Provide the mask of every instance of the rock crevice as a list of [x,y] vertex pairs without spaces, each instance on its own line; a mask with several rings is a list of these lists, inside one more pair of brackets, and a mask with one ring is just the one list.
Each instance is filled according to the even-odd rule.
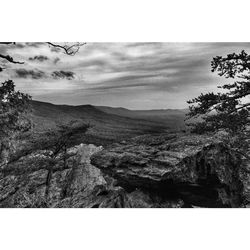
[[67,164],[60,160],[54,165],[46,165],[44,160],[48,152],[37,152],[23,157],[0,173],[0,207],[47,207],[104,208],[108,207],[117,208],[152,208],[156,207],[164,208],[199,207],[240,207],[242,202],[242,194],[244,190],[239,173],[239,169],[241,162],[238,156],[219,140],[208,136],[187,136],[165,135],[159,135],[141,136],[128,141],[117,143],[105,148],[82,144],[68,150],[72,157],[68,157]]
[[208,207],[238,207],[241,202],[241,194],[242,184],[239,178],[239,169],[240,159],[225,145],[217,139],[206,136],[191,136],[171,137],[162,135],[160,136],[155,136],[153,142],[151,138],[139,137],[127,143],[117,144],[110,148],[99,152],[93,155],[90,162],[104,173],[109,175],[116,179],[118,185],[122,187],[129,192],[139,188],[143,192],[151,193],[158,197],[163,201],[167,201],[171,199],[182,199],[185,205],[189,207],[195,206]]

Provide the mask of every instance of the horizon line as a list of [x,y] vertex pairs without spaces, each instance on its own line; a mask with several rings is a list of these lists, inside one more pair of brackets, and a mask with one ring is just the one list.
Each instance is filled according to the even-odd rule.
[[125,109],[131,111],[158,111],[163,110],[161,111],[168,110],[188,110],[188,106],[187,108],[169,108],[163,109],[165,108],[159,109],[131,109],[119,106],[111,106],[101,105],[85,104],[73,105],[75,104],[58,104],[50,102],[47,102],[33,99],[30,101],[35,102],[45,103],[57,106],[70,106],[75,107],[86,106],[101,107],[105,107],[117,109]]

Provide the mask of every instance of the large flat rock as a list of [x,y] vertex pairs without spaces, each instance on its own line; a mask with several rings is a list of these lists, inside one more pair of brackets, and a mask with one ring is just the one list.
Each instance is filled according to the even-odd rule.
[[[191,193],[200,196],[204,195],[216,200],[214,204],[222,203],[229,206],[236,206],[239,202],[239,196],[241,185],[238,176],[238,167],[240,163],[240,159],[223,142],[216,138],[208,136],[184,135],[180,136],[174,135],[162,135],[160,136],[145,136],[136,138],[127,142],[123,142],[112,146],[95,154],[91,158],[91,163],[102,171],[103,173],[108,174],[117,180],[117,184],[123,187],[127,190],[132,190],[136,188],[158,191],[164,194],[176,192],[184,194]],[[189,199],[193,198],[189,195]]]

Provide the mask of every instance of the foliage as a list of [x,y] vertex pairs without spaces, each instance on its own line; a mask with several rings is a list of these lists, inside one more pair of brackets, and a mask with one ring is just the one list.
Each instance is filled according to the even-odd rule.
[[8,151],[11,149],[13,140],[18,133],[26,131],[30,129],[31,123],[27,116],[30,109],[29,102],[32,98],[28,95],[15,90],[15,86],[13,80],[8,80],[4,82],[0,88],[0,139],[1,143],[0,148],[0,162],[6,162],[8,157]]
[[41,151],[43,151],[43,155],[47,157],[42,159],[43,162],[39,162],[39,157],[36,158],[32,164],[38,165],[40,164],[45,165],[49,165],[52,167],[58,163],[59,161],[63,160],[65,167],[67,158],[73,156],[67,152],[67,149],[75,145],[75,141],[77,141],[78,137],[86,133],[90,126],[86,124],[73,121],[68,124],[64,125],[60,125],[55,129],[50,129],[44,132],[37,132],[39,133],[30,132],[25,134],[26,139],[23,144],[19,144],[19,149],[15,153],[10,156],[9,164],[17,161],[21,158],[28,155],[34,154],[36,151],[39,156]]
[[[0,167],[5,166],[8,162],[15,145],[17,142],[14,143],[14,139],[18,133],[28,131],[31,127],[31,123],[27,115],[31,111],[29,103],[30,104],[31,97],[28,95],[15,90],[15,86],[13,80],[8,80],[4,82],[0,88]],[[74,43],[70,45],[64,44],[56,44],[48,42],[47,43],[49,46],[57,49],[58,50],[62,50],[68,55],[75,55],[79,50],[81,46],[85,45],[85,43]],[[24,64],[24,62],[16,61],[12,56],[0,53],[0,57],[5,63],[16,64]],[[14,46],[17,44],[13,42],[0,42],[0,45],[10,46]],[[1,65],[0,72],[1,72],[5,69]]]
[[19,91],[15,91],[15,86],[13,80],[10,80],[3,82],[0,88],[0,139],[11,134],[13,130],[18,131],[24,131],[30,128],[30,123],[23,115],[27,113],[30,109],[29,102],[32,98],[30,96]]
[[225,130],[231,134],[242,133],[248,130],[250,121],[249,118],[250,104],[249,99],[246,101],[250,93],[250,55],[249,55],[244,51],[238,54],[233,53],[223,57],[219,56],[215,57],[211,63],[212,68],[212,72],[218,72],[219,76],[223,76],[226,78],[234,79],[233,83],[226,84],[219,86],[223,91],[223,93],[214,93],[212,92],[204,94],[203,93],[199,96],[189,101],[188,104],[192,104],[189,108],[188,118],[199,118],[200,120],[195,123],[191,123],[192,131],[198,133],[203,133],[208,131],[213,132],[217,131],[221,129]]
[[33,136],[32,147],[36,149],[49,150],[52,152],[52,156],[54,157],[63,152],[69,147],[74,145],[74,142],[79,135],[86,133],[90,126],[87,124],[83,124],[76,121],[72,121],[68,124],[62,124],[57,126],[57,129],[51,129],[41,134],[37,134],[39,135],[34,137]]

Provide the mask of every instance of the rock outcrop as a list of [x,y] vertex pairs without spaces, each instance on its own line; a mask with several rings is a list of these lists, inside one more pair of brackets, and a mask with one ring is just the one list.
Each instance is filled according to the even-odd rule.
[[89,157],[94,153],[102,149],[102,147],[97,147],[93,145],[86,145],[82,144],[68,151],[73,155],[67,160],[67,164],[64,166],[63,162],[59,161],[56,165],[50,166],[42,163],[47,159],[46,152],[42,151],[28,156],[25,156],[18,161],[11,165],[0,173],[0,207],[55,207],[62,206],[63,203],[67,203],[67,207],[74,207],[73,200],[79,195],[87,197],[95,188],[99,186],[101,187],[107,185],[99,169],[92,166],[89,161]]
[[249,191],[242,184],[242,173],[239,174],[240,158],[219,140],[208,136],[147,135],[138,137],[131,140],[111,145],[105,148],[82,144],[68,150],[69,156],[66,163],[61,160],[56,159],[56,163],[48,161],[49,152],[39,151],[23,157],[0,172],[0,207],[49,207],[100,208],[110,207],[115,208],[156,208],[160,207],[167,208],[196,207],[239,207],[242,203],[242,194]]
[[117,181],[116,185],[123,187],[126,191],[130,195],[139,190],[142,194],[146,194],[159,202],[151,202],[152,205],[157,204],[163,206],[165,202],[167,207],[170,201],[179,204],[177,201],[182,201],[184,207],[239,207],[241,203],[242,184],[239,177],[240,158],[233,152],[220,140],[209,136],[190,136],[162,135],[160,136],[144,136],[136,138],[127,143],[125,142],[118,144],[94,154],[91,158],[91,164],[100,169],[103,173],[109,175]]
[[[66,208],[107,208],[160,207],[162,206],[161,202],[151,197],[148,193],[137,190],[130,193],[126,192],[123,188],[113,185],[114,180],[108,176],[104,176],[99,169],[90,164],[90,157],[92,154],[102,150],[102,147],[97,147],[93,145],[88,145],[82,144],[67,151],[73,156],[67,160],[67,164],[64,166],[63,162],[59,161],[52,167],[42,163],[47,160],[48,152],[44,151],[34,153],[28,156],[25,156],[18,161],[11,165],[0,173],[0,207],[11,208],[39,208],[43,207]],[[182,201],[178,201],[176,204],[172,202],[168,202],[165,206],[170,207],[178,207],[182,205]]]

